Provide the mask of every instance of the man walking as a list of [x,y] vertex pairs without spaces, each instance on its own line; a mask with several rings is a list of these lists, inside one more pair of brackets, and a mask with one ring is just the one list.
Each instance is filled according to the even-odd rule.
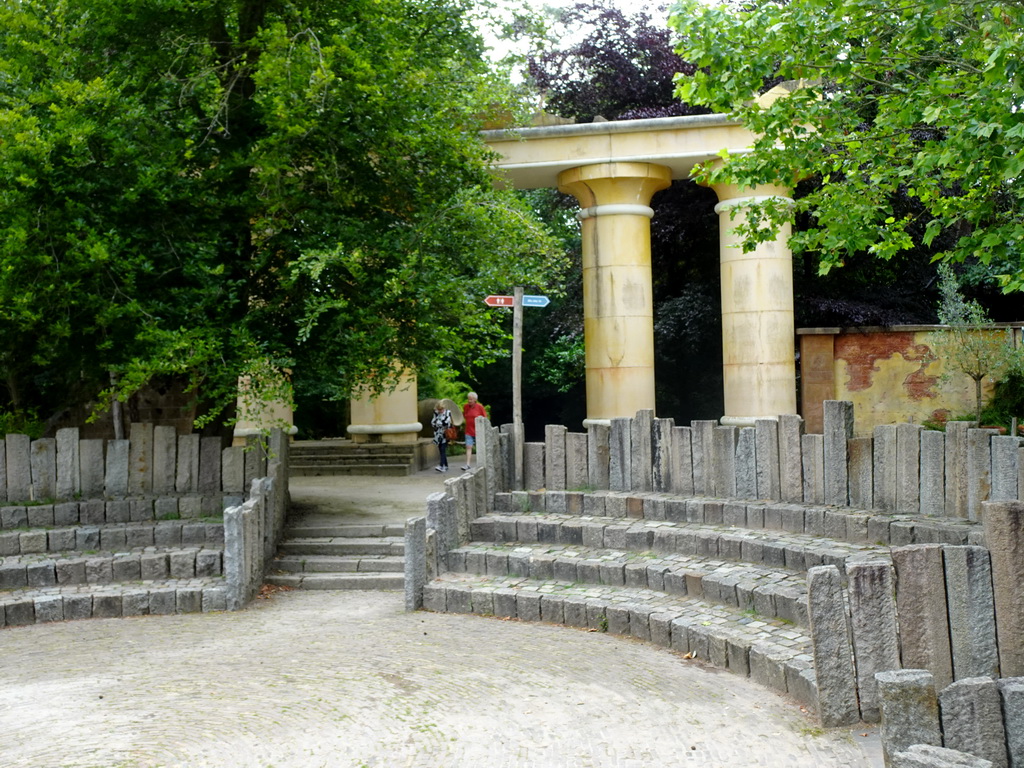
[[473,448],[475,444],[476,430],[476,418],[479,416],[487,417],[487,411],[478,401],[477,393],[471,391],[467,396],[467,402],[463,407],[466,454],[466,464],[462,466],[462,470],[468,470],[471,468]]

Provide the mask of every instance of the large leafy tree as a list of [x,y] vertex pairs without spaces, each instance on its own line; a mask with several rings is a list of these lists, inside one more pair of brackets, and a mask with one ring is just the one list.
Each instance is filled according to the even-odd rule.
[[[978,260],[1009,292],[1024,289],[1024,223],[1022,219],[1024,155],[1024,72],[1019,65],[1024,48],[1024,6],[1017,2],[917,0],[895,4],[868,0],[791,0],[739,6],[709,6],[694,0],[682,0],[671,21],[683,39],[678,52],[700,67],[692,76],[678,80],[680,97],[734,115],[760,137],[751,153],[726,157],[720,167],[703,171],[703,179],[727,179],[745,186],[817,176],[818,182],[796,201],[796,214],[805,218],[790,242],[796,252],[818,261],[822,274],[865,252],[886,261],[922,246],[933,250],[933,257],[955,261]],[[795,80],[792,94],[767,104],[752,99],[769,83]],[[778,205],[761,210],[765,221],[777,220],[791,213]],[[747,232],[751,240],[772,235],[755,220]]]
[[0,7],[0,261],[0,370],[10,407],[50,412],[77,399],[125,397],[157,376],[186,377],[213,413],[232,401],[237,377],[290,366],[299,385],[320,396],[345,397],[355,384],[383,385],[395,362],[426,367],[440,359],[488,359],[504,334],[477,297],[519,283],[544,286],[561,264],[547,232],[515,197],[492,190],[487,151],[475,131],[508,95],[487,73],[466,0],[237,0],[23,0]]

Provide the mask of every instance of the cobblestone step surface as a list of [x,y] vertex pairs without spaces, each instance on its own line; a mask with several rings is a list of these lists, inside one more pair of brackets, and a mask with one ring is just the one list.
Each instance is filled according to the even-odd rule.
[[383,464],[369,463],[339,464],[335,463],[312,465],[293,464],[289,467],[289,474],[293,476],[350,475],[368,475],[402,477],[412,474],[411,464]]
[[808,707],[816,707],[817,693],[810,640],[805,629],[782,620],[768,618],[734,607],[657,591],[624,586],[581,584],[557,580],[537,580],[514,576],[485,575],[448,572],[430,582],[424,588],[424,609],[437,612],[468,613],[527,621],[540,621],[633,637],[656,644],[746,677],[779,693],[787,694]]
[[801,572],[818,565],[835,565],[844,575],[846,559],[852,557],[888,557],[889,546],[833,540],[824,537],[785,531],[743,528],[729,525],[640,519],[634,520],[574,515],[533,513],[524,515],[496,515],[480,517],[470,523],[470,536],[473,541],[537,543],[580,545],[595,549],[682,554],[731,561],[740,561]]
[[526,577],[532,580],[557,580],[562,582],[650,589],[672,595],[692,597],[756,612],[762,616],[781,619],[807,627],[807,588],[804,574],[785,569],[672,553],[659,555],[649,552],[627,552],[558,544],[490,544],[476,543],[449,552],[446,561],[451,572]]
[[164,579],[110,584],[69,585],[16,589],[0,594],[0,627],[19,626],[36,623],[94,618],[110,618],[126,616],[222,611],[227,609],[227,588],[223,578],[193,578],[189,579]]
[[204,578],[222,576],[223,551],[219,549],[186,548],[169,550],[152,547],[128,552],[99,552],[87,554],[76,552],[16,556],[3,558],[0,564],[0,591],[29,587],[40,587],[75,584],[99,584],[143,580]]
[[222,522],[176,521],[112,523],[97,525],[73,525],[48,528],[44,527],[0,532],[0,557],[27,554],[76,550],[85,551],[101,550],[114,551],[154,546],[163,547],[198,546],[223,547],[224,533]]

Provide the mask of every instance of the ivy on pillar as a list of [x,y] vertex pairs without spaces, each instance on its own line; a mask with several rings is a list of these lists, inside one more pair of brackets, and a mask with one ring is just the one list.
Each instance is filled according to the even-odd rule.
[[653,309],[650,245],[651,196],[671,183],[671,169],[657,164],[619,162],[588,165],[564,171],[558,177],[558,190],[575,196],[582,208],[578,214],[582,227],[583,285],[586,366],[587,424],[608,424],[612,418],[634,416],[636,411],[655,408]]

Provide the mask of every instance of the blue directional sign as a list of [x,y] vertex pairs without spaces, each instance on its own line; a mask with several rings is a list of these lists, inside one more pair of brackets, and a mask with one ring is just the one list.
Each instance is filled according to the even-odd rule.
[[537,295],[523,295],[522,300],[522,305],[525,307],[546,307],[550,302],[549,297]]

